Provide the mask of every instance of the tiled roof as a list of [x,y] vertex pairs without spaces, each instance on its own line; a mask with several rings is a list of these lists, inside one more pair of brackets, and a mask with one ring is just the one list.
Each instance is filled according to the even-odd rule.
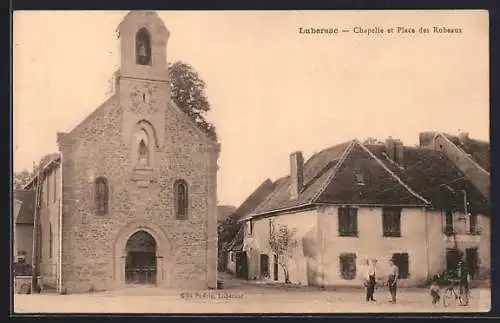
[[444,135],[457,146],[470,155],[474,161],[475,161],[483,168],[487,171],[491,173],[490,148],[490,144],[487,142],[469,138],[463,141],[460,141],[459,137],[446,134]]
[[486,141],[477,140],[468,137],[468,135],[464,136],[462,140],[457,136],[445,133],[441,133],[433,131],[425,132],[420,134],[420,142],[422,146],[426,146],[431,143],[433,139],[436,135],[441,134],[449,140],[455,145],[462,150],[467,154],[481,167],[487,171],[491,173],[491,164],[490,143]]
[[[304,188],[296,200],[291,200],[289,191],[290,181],[289,176],[282,178],[276,182],[276,187],[266,200],[258,206],[252,215],[276,212],[282,209],[298,207],[310,203],[321,203],[373,205],[427,206],[438,208],[443,208],[449,206],[463,205],[464,196],[461,190],[465,190],[471,208],[484,214],[490,214],[490,207],[488,202],[457,167],[441,152],[427,148],[415,147],[404,147],[404,160],[401,166],[388,159],[384,145],[363,145],[357,141],[353,141],[354,144],[343,161],[339,162],[349,143],[342,144],[328,148],[310,158],[304,166]],[[358,182],[361,177],[363,182]]]
[[350,141],[323,150],[313,155],[309,159],[304,165],[304,186],[302,191],[297,199],[290,199],[290,176],[286,176],[279,179],[275,182],[275,188],[268,198],[261,203],[252,213],[257,214],[261,214],[281,209],[291,208],[310,203],[328,182],[335,166],[349,147],[354,142]]
[[[371,149],[366,150],[358,143],[352,150],[349,155],[338,169],[333,179],[328,185],[315,202],[323,203],[371,205],[409,205],[413,206],[422,205],[426,205],[426,200],[414,192],[409,185],[396,176],[393,169],[386,164],[382,159],[370,154]],[[358,175],[362,177],[362,182],[358,181]]]
[[490,206],[488,201],[443,152],[427,148],[415,147],[404,147],[404,155],[403,168],[396,165],[389,160],[384,156],[385,147],[382,145],[372,145],[367,147],[371,152],[386,164],[397,176],[417,193],[429,201],[432,206],[436,208],[444,208],[448,202],[457,205],[463,205],[464,196],[462,190],[466,191],[468,201],[472,204],[474,209],[484,214],[491,214]]
[[[46,155],[42,157],[40,162],[43,172],[50,172],[54,166],[58,164],[56,162],[60,161],[60,154],[58,153],[52,153]],[[24,189],[28,189],[29,188],[33,185],[36,180],[38,175],[38,171],[36,169],[34,175],[30,180],[24,187]]]
[[239,219],[247,215],[251,212],[275,189],[276,183],[273,183],[270,179],[266,179],[237,209],[232,215]]
[[13,198],[21,201],[22,203],[19,212],[15,221],[16,224],[33,224],[33,220],[35,200],[35,192],[27,190],[14,190]]
[[[275,183],[273,183],[270,179],[266,179],[238,208],[233,214],[236,219],[240,219],[245,217],[251,212],[272,192],[275,187]],[[238,230],[234,237],[228,245],[226,249],[235,251],[242,250],[244,237],[244,226],[240,223],[236,224],[239,226]]]

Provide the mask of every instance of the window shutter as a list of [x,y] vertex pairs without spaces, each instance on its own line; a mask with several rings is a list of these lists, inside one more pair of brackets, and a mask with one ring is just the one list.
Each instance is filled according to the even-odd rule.
[[356,254],[352,253],[343,253],[339,256],[340,266],[340,272],[342,279],[349,280],[355,279],[356,275]]
[[394,212],[395,220],[395,231],[394,231],[399,237],[401,234],[401,209],[397,208]]
[[357,208],[351,208],[350,211],[351,211],[350,214],[350,233],[356,235],[358,230],[357,221]]
[[384,236],[386,234],[388,230],[387,217],[387,211],[384,207],[382,210],[382,223]]
[[344,233],[346,219],[345,218],[344,208],[340,207],[338,209],[338,231],[339,235],[343,235]]

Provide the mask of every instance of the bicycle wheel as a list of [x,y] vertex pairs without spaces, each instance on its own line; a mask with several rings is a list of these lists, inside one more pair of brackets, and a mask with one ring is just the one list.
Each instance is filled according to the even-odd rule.
[[443,296],[443,305],[444,307],[448,307],[454,297],[454,294],[453,289],[447,288],[444,293]]
[[469,291],[468,291],[461,293],[459,296],[459,301],[460,305],[467,306],[469,303]]

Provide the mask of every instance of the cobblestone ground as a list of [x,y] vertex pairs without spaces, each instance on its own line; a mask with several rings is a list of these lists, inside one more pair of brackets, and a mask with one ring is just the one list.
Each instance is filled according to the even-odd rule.
[[403,313],[424,312],[485,312],[490,310],[491,292],[487,289],[475,289],[471,291],[471,301],[468,307],[454,305],[444,308],[442,304],[432,305],[427,290],[421,289],[401,290],[399,294],[399,300],[397,304],[389,304],[387,291],[381,290],[376,294],[377,303],[365,303],[362,290],[329,291],[273,288],[273,287],[248,286],[244,288],[232,288],[227,290],[196,292],[168,291],[145,287],[128,289],[119,291],[88,294],[62,295],[52,294],[22,295],[15,295],[14,302],[14,312],[19,313],[177,313],[346,313],[393,312]]

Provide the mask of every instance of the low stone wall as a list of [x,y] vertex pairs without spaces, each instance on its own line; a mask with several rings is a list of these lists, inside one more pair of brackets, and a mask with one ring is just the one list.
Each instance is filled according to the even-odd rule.
[[[32,277],[30,276],[16,276],[14,280],[14,292],[17,294],[29,294],[31,291],[31,281]],[[42,279],[39,275],[38,280],[38,286],[43,289],[43,284]]]

